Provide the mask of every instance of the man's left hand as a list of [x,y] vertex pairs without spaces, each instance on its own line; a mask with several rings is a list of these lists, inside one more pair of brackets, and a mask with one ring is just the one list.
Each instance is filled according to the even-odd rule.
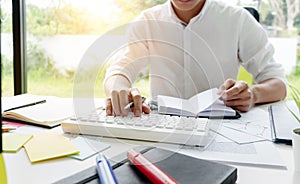
[[231,79],[227,79],[219,88],[219,94],[221,95],[221,99],[224,101],[225,105],[229,106],[237,110],[242,111],[249,111],[254,105],[255,100],[254,99],[254,95],[252,91],[250,86],[245,82],[243,81],[239,81]]

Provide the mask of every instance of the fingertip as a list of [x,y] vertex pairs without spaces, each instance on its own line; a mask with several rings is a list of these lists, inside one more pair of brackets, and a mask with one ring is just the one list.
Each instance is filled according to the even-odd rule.
[[122,116],[127,116],[129,113],[129,109],[127,110],[122,110]]
[[232,79],[227,79],[222,86],[223,86],[223,90],[227,90],[231,88],[231,87],[235,85],[236,81]]
[[136,88],[131,88],[130,93],[134,99],[135,96],[141,97],[139,90]]
[[137,117],[141,115],[141,111],[138,109],[137,108],[134,112],[134,115]]
[[223,91],[219,89],[218,88],[217,94],[220,95],[221,95]]
[[106,115],[111,116],[112,114],[112,107],[111,98],[107,98],[106,101],[106,109],[105,107],[106,111]]
[[110,109],[106,109],[106,115],[111,116],[112,115],[112,111]]
[[217,96],[218,95],[222,96],[225,92],[225,88],[224,87],[220,87],[217,92]]
[[149,106],[143,104],[142,109],[142,111],[146,114],[150,114],[151,110]]
[[120,116],[121,115],[120,111],[114,111],[115,115],[116,116]]
[[222,92],[223,93],[219,94],[221,99],[224,100],[226,100],[228,97],[228,93],[226,91],[222,91]]

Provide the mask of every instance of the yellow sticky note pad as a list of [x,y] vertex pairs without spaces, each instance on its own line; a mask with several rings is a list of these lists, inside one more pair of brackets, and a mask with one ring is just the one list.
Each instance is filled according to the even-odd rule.
[[46,133],[35,135],[33,137],[29,142],[24,145],[24,147],[30,160],[32,163],[50,159],[66,156],[79,153],[79,150],[75,148],[75,147],[68,138],[67,138],[63,136],[52,132],[47,132],[49,133]]
[[4,134],[3,137],[3,151],[6,152],[17,152],[24,144],[30,140],[33,136],[28,134],[18,134],[12,133],[14,134]]

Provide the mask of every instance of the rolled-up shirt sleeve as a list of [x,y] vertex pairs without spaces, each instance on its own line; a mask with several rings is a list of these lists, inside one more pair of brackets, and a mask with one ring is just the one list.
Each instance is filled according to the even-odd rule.
[[143,17],[138,17],[135,21],[130,24],[129,30],[127,34],[127,44],[124,49],[119,59],[115,60],[111,64],[107,69],[106,74],[104,81],[106,81],[110,76],[117,75],[121,75],[127,78],[132,85],[140,72],[149,64],[148,57],[149,53],[148,52],[147,40],[145,35],[146,33],[146,29],[142,27],[145,25],[145,21]]
[[287,80],[286,80],[283,66],[275,61],[273,56],[274,54],[274,48],[268,39],[267,35],[263,28],[259,24],[248,12],[243,12],[243,18],[239,19],[244,22],[241,24],[240,35],[238,46],[239,50],[239,58],[241,62],[242,66],[244,66],[246,70],[252,74],[255,82],[258,83],[271,78],[275,78],[279,79],[287,85]]

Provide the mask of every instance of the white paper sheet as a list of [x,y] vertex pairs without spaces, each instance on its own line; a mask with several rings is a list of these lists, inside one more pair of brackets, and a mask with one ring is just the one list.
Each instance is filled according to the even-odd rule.
[[71,141],[74,145],[80,152],[79,154],[68,156],[79,160],[84,160],[100,152],[109,148],[110,146],[109,144],[103,143],[98,140],[95,140],[87,138],[81,137],[80,136],[74,139],[71,139]]
[[250,142],[255,142],[263,140],[267,140],[272,141],[271,134],[269,115],[268,112],[266,112],[260,108],[256,107],[255,107],[246,113],[241,113],[241,118],[234,120],[223,120],[222,125],[227,128],[221,129],[219,133],[226,137],[227,137],[236,142],[239,143],[244,144],[242,143],[247,143],[247,138],[250,144]]
[[180,149],[179,152],[198,158],[224,162],[258,167],[266,167],[282,169],[287,169],[285,164],[277,151],[274,146],[272,142],[266,141],[262,141],[264,142],[259,142],[250,144],[246,144],[242,145],[232,142],[228,142],[218,143],[216,142],[212,144],[204,151],[195,147],[193,148],[188,148]]

